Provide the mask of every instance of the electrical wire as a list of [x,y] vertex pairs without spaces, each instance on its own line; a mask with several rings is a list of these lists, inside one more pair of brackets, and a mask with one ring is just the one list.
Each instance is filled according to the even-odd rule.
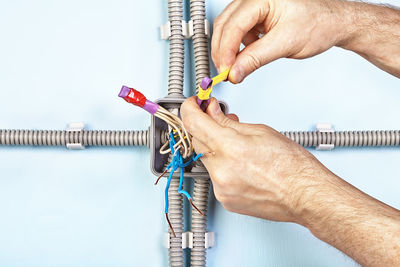
[[160,151],[161,154],[167,154],[172,152],[172,148],[175,149],[179,149],[181,151],[183,158],[187,158],[193,155],[194,149],[192,145],[191,136],[187,131],[181,119],[176,115],[155,103],[147,99],[143,94],[136,90],[127,86],[123,86],[118,96],[119,96],[129,103],[140,107],[147,111],[151,114],[167,123],[169,129],[173,131],[173,133],[179,137],[178,141],[174,143],[173,147],[167,148],[169,143],[167,141],[161,146]]
[[171,169],[170,173],[168,177],[164,193],[165,197],[165,210],[164,208],[166,219],[172,232],[175,238],[176,236],[175,231],[174,231],[168,215],[169,207],[169,202],[168,197],[170,185],[174,172],[180,169],[180,176],[178,189],[178,193],[185,196],[196,211],[197,210],[204,217],[204,213],[193,203],[192,198],[188,192],[183,189],[184,172],[184,168],[188,166],[199,159],[203,155],[198,153],[198,155],[194,153],[190,160],[184,162],[183,157],[179,149],[177,150],[174,149],[174,146],[176,143],[174,136],[172,132],[170,132],[170,140],[169,138],[170,149],[173,156],[171,161],[168,165],[163,173],[157,180],[155,184],[157,184],[159,180],[166,172],[166,171]]

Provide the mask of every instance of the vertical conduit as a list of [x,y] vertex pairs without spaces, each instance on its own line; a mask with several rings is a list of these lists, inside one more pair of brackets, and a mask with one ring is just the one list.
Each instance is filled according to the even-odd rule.
[[179,178],[173,178],[170,185],[169,192],[169,218],[172,226],[177,237],[173,237],[171,230],[169,230],[170,236],[169,261],[171,267],[183,267],[184,263],[182,244],[183,220],[183,209],[182,196],[178,192],[179,182]]
[[[192,208],[192,225],[191,230],[193,234],[193,247],[191,250],[191,267],[206,267],[206,258],[205,237],[207,225],[207,216],[208,198],[210,183],[210,178],[197,178],[194,182],[194,186],[193,201],[196,206],[203,212],[205,216],[203,216],[196,211],[196,210]],[[199,171],[204,172],[204,166],[197,165],[193,168],[192,172]]]
[[[193,247],[191,250],[191,267],[206,267],[206,259],[205,236],[207,224],[207,213],[208,195],[210,183],[209,178],[199,178],[194,180],[194,187],[193,202],[198,208],[204,212],[205,216],[201,216],[196,210],[192,209],[192,221],[193,243]],[[190,0],[190,11],[191,19],[193,22],[194,34],[192,38],[193,42],[196,76],[196,90],[202,78],[209,75],[208,39],[205,33],[205,0]],[[204,171],[204,167],[202,164],[198,164],[193,168],[192,172],[199,171]]]
[[182,34],[182,27],[183,13],[182,0],[168,0],[168,16],[171,28],[170,44],[169,61],[169,72],[168,91],[168,95],[171,96],[179,97],[183,96],[183,89],[184,67],[184,38]]
[[194,53],[195,62],[196,78],[196,90],[198,85],[205,76],[209,76],[209,68],[208,41],[207,37],[205,33],[205,0],[190,0],[190,11],[191,19],[193,22],[193,31],[194,35],[192,36]]
[[[179,97],[183,97],[184,61],[184,37],[182,34],[183,6],[183,0],[168,0],[168,17],[171,28],[169,60],[169,71],[168,92],[168,96]],[[175,238],[169,229],[170,236],[169,261],[171,267],[183,267],[184,263],[184,256],[182,246],[183,218],[182,197],[178,192],[179,178],[172,178],[169,191],[169,217],[176,236]]]
[[[176,237],[173,236],[171,229],[169,229],[170,242],[169,255],[169,261],[171,267],[184,267],[184,256],[182,246],[183,220],[183,202],[182,195],[178,193],[179,184],[180,178],[174,177],[171,181],[170,187],[168,192],[169,206],[169,217],[171,225],[174,230]],[[170,110],[171,112],[177,115],[179,109],[175,108]],[[172,156],[170,152],[169,156],[168,163],[172,161]]]

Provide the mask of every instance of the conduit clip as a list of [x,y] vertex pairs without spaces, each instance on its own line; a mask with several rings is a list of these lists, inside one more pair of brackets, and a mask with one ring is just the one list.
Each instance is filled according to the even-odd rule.
[[[188,248],[192,249],[193,247],[193,232],[185,232],[183,233],[182,234],[182,249]],[[205,243],[204,245],[206,249],[214,247],[215,243],[215,236],[214,232],[206,232],[205,235]],[[170,233],[165,233],[165,246],[168,250],[170,247]]]
[[214,247],[215,243],[215,236],[214,232],[206,232],[205,237],[205,247],[206,249]]
[[[182,30],[182,35],[184,38],[189,39],[194,35],[194,27],[193,20],[190,20],[187,24],[186,21],[182,20],[181,22]],[[160,26],[160,35],[162,40],[169,40],[172,34],[171,29],[171,21],[166,21],[168,22]],[[210,24],[209,22],[206,18],[204,21],[204,27],[205,35],[210,38]]]
[[[188,23],[188,31],[186,39],[187,38],[192,38],[194,34],[194,27],[193,20],[190,20]],[[206,18],[204,21],[204,27],[205,35],[208,37],[210,37],[210,24],[208,20]]]
[[[317,133],[334,133],[335,130],[334,129],[332,125],[328,123],[317,123],[316,125],[316,129]],[[332,143],[330,144],[324,143],[323,144],[322,139],[316,148],[316,150],[318,150],[325,151],[334,149],[334,144]]]
[[[80,134],[81,137],[83,135],[81,134],[85,126],[86,125],[82,122],[73,122],[68,124],[67,132],[75,132],[72,134]],[[68,149],[75,150],[80,150],[85,149],[85,146],[80,142],[76,143],[67,143],[66,146]]]
[[[168,22],[160,26],[160,36],[162,40],[169,40],[172,34],[171,29],[171,23],[170,21],[166,21]],[[184,38],[188,38],[187,35],[188,34],[187,23],[183,20],[181,21],[182,29],[182,35]]]

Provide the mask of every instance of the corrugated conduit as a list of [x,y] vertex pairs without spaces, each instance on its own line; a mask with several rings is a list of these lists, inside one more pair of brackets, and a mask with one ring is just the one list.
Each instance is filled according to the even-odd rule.
[[[94,130],[70,131],[54,130],[36,130],[14,129],[0,129],[0,145],[14,145],[37,146],[64,146],[69,143],[81,143],[85,146],[149,146],[149,132],[146,130],[142,131]],[[368,131],[338,131],[330,133],[328,132],[306,131],[285,131],[280,133],[304,147],[315,147],[321,144],[334,144],[335,147],[356,147],[395,146],[400,146],[400,130],[372,130]]]
[[[170,45],[169,70],[168,92],[168,96],[179,97],[183,97],[184,65],[184,37],[182,33],[183,7],[183,0],[168,0],[168,17],[171,28]],[[183,267],[184,263],[184,256],[182,246],[183,218],[182,197],[178,192],[179,178],[172,178],[169,191],[169,217],[176,236],[175,238],[169,229],[169,237],[169,263],[171,267]]]
[[[193,235],[193,247],[191,250],[191,267],[206,267],[206,258],[205,237],[207,226],[207,215],[208,197],[210,185],[210,181],[209,177],[204,179],[194,179],[194,185],[193,202],[205,215],[204,217],[192,208],[192,223],[191,227]],[[193,31],[194,35],[192,37],[194,53],[196,76],[196,89],[197,91],[198,85],[205,76],[209,76],[209,59],[208,40],[205,31],[205,20],[206,16],[205,9],[205,0],[190,0],[190,11],[191,19],[193,22]],[[194,167],[192,171],[206,171],[203,165],[199,162]]]
[[295,142],[302,146],[309,147],[314,147],[320,144],[332,144],[336,147],[352,147],[375,146],[400,146],[400,130],[372,130],[370,131],[338,131],[332,132],[302,131],[286,131],[281,133]]
[[101,130],[61,131],[63,130],[21,130],[17,129],[9,130],[0,130],[0,145],[15,145],[38,146],[65,146],[69,143],[80,143],[84,146],[149,146],[149,133],[147,130],[143,131],[123,131]]
[[181,97],[183,94],[184,66],[184,37],[182,34],[182,25],[183,13],[182,0],[168,0],[168,15],[171,28],[170,44],[169,61],[169,72],[168,91],[168,95]]
[[191,19],[193,22],[193,31],[194,35],[192,37],[194,53],[195,64],[196,76],[196,89],[197,86],[205,76],[209,76],[209,58],[208,41],[207,37],[205,33],[205,0],[190,0],[190,11]]

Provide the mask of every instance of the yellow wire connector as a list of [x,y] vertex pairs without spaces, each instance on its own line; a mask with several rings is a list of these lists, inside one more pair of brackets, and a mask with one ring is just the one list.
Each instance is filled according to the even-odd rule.
[[208,100],[210,97],[211,92],[214,86],[223,81],[227,80],[229,73],[230,69],[227,69],[211,79],[211,78],[207,76],[203,78],[199,86],[198,94],[197,95],[200,100]]

